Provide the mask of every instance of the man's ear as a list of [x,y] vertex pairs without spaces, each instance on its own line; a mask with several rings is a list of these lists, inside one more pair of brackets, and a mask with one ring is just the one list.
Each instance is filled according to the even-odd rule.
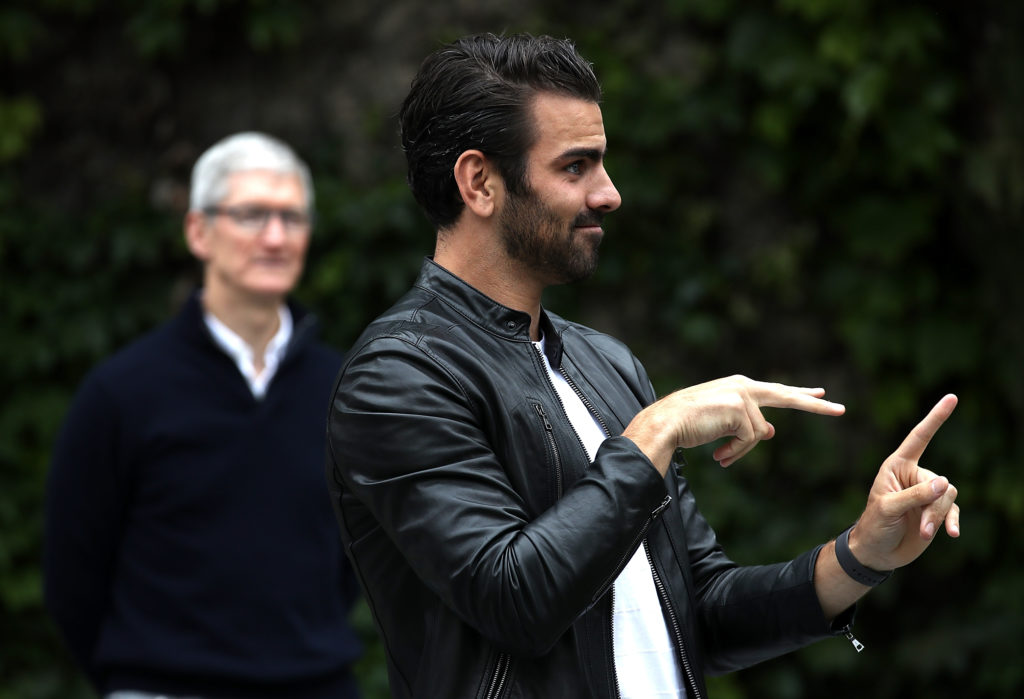
[[193,211],[188,211],[185,217],[184,224],[184,233],[185,241],[189,250],[195,257],[201,261],[206,261],[209,253],[209,246],[208,235],[205,216],[201,212]]
[[454,167],[454,177],[466,208],[479,217],[484,218],[490,217],[496,210],[499,197],[504,196],[504,183],[493,162],[479,150],[467,150],[460,155]]

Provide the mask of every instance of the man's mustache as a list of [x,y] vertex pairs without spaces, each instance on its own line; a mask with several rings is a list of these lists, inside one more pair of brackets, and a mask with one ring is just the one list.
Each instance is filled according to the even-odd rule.
[[600,227],[602,224],[604,214],[597,211],[589,210],[579,214],[575,219],[573,223],[573,227],[588,227],[595,226]]

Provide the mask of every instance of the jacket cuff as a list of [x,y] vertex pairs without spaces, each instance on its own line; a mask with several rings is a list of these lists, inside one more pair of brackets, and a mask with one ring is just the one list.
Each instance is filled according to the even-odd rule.
[[[828,623],[828,633],[833,636],[844,635],[851,629],[855,619],[858,604],[854,603],[835,617],[832,621]],[[813,585],[813,573],[815,569],[817,559],[825,545],[820,545],[811,551],[810,560],[811,581]],[[825,617],[823,611],[821,616]]]

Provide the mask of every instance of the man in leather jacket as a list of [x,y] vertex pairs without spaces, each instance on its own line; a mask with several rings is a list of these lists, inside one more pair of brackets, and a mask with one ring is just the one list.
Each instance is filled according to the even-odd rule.
[[569,41],[546,37],[481,35],[459,39],[425,59],[399,115],[412,191],[438,231],[435,252],[408,293],[370,326],[353,346],[336,385],[328,419],[328,481],[341,533],[384,641],[394,697],[706,697],[704,675],[742,668],[849,629],[855,601],[890,570],[917,558],[943,523],[951,537],[960,534],[955,487],[916,464],[922,450],[955,405],[956,397],[946,396],[883,465],[858,524],[844,535],[783,564],[740,568],[725,555],[673,459],[676,450],[731,437],[713,456],[726,467],[775,432],[759,411],[765,405],[839,416],[844,407],[823,399],[824,390],[766,383],[735,376],[684,389],[658,400],[640,363],[621,342],[541,308],[543,288],[584,278],[596,267],[602,217],[619,206],[620,198],[602,164],[606,146],[596,77]]

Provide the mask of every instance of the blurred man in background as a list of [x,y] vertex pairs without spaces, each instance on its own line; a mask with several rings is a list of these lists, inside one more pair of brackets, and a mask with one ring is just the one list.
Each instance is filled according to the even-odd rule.
[[723,466],[731,465],[776,431],[760,412],[768,406],[838,416],[845,408],[823,399],[823,388],[801,388],[731,377],[686,388],[658,400],[641,364],[620,341],[550,313],[540,303],[546,287],[584,279],[596,268],[603,218],[622,202],[604,166],[606,144],[597,78],[569,41],[545,37],[480,35],[443,46],[423,62],[400,112],[401,128],[413,194],[437,229],[434,257],[425,261],[413,288],[361,335],[339,378],[329,416],[329,479],[339,524],[385,640],[393,697],[536,697],[597,699],[706,697],[705,675],[741,669],[831,635],[850,634],[855,600],[924,551],[940,528],[959,536],[955,487],[916,464],[927,442],[954,408],[956,397],[946,396],[882,466],[859,522],[841,536],[779,564],[740,567],[728,558],[697,506],[674,452],[725,439],[713,456]]
[[44,559],[46,603],[70,650],[98,691],[108,697],[357,697],[350,668],[361,648],[346,619],[358,589],[339,542],[323,482],[324,412],[342,356],[317,341],[317,320],[288,299],[302,273],[313,224],[313,190],[308,168],[287,145],[267,135],[249,132],[229,136],[206,151],[194,166],[184,232],[189,251],[203,264],[203,283],[174,318],[96,367],[79,388],[55,448],[48,483]]

